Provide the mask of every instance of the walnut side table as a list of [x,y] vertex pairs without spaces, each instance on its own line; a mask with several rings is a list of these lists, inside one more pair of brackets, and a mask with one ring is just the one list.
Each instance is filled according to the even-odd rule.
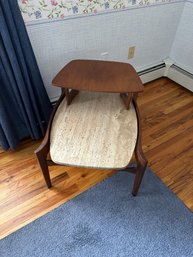
[[[35,151],[46,182],[47,186],[51,188],[51,182],[48,167],[50,165],[69,165],[86,168],[124,170],[135,173],[135,179],[132,194],[136,195],[140,186],[147,165],[147,161],[143,153],[141,143],[141,124],[139,110],[137,104],[137,94],[143,91],[143,86],[141,81],[134,68],[129,64],[116,62],[93,60],[74,60],[67,64],[56,76],[52,81],[53,85],[62,88],[62,93],[52,113],[45,137],[39,148]],[[128,166],[134,152],[137,166],[131,168]],[[48,153],[50,153],[51,160],[47,159]]]

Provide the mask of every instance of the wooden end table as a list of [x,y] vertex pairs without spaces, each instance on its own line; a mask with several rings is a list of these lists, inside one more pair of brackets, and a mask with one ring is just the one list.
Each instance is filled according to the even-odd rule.
[[[143,91],[143,86],[141,81],[135,70],[131,65],[126,63],[105,61],[93,60],[73,60],[64,67],[56,76],[52,82],[54,86],[61,87],[64,91],[66,95],[68,104],[70,104],[77,93],[82,90],[83,91],[105,92],[114,93],[120,93],[123,100],[127,109],[128,109],[133,95]],[[70,92],[69,89],[73,89]]]
[[51,187],[51,183],[48,166],[53,165],[61,165],[47,159],[48,154],[50,150],[50,135],[52,127],[52,122],[57,111],[65,96],[67,101],[67,105],[70,105],[74,97],[81,91],[101,92],[108,93],[120,93],[122,99],[127,109],[129,109],[131,100],[135,110],[137,122],[137,128],[136,143],[134,146],[135,157],[137,165],[131,168],[128,165],[123,169],[136,174],[132,192],[135,197],[137,193],[140,185],[147,165],[147,161],[143,153],[141,143],[141,123],[139,110],[137,104],[137,94],[143,91],[143,86],[141,81],[134,68],[130,64],[117,62],[93,60],[73,60],[64,67],[55,77],[52,82],[54,86],[62,88],[62,93],[52,113],[43,142],[35,152],[37,156],[41,169],[48,187]]

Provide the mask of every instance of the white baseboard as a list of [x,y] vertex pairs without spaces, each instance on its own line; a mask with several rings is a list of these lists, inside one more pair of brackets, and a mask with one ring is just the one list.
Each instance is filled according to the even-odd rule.
[[162,77],[164,76],[165,68],[166,67],[161,67],[163,68],[160,68],[156,70],[151,71],[147,73],[141,75],[139,74],[140,77],[144,85],[146,83]]
[[193,74],[189,73],[175,65],[172,65],[168,71],[167,76],[170,79],[174,81],[184,87],[192,92],[193,92]]
[[159,78],[163,77],[167,77],[175,82],[179,84],[185,88],[193,92],[193,74],[190,74],[192,73],[186,71],[175,64],[174,63],[172,60],[168,59],[166,59],[165,61],[164,59],[165,67],[161,67],[161,65],[156,67],[154,67],[144,71],[142,71],[138,73],[143,83],[147,83]]

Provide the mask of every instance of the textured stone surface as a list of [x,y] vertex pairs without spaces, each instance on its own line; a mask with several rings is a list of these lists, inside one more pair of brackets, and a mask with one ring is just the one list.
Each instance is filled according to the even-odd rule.
[[137,120],[134,107],[131,105],[130,110],[126,110],[126,109],[119,95],[120,94],[98,93],[81,92],[76,97],[68,107],[65,99],[60,105],[54,118],[51,133],[50,152],[51,158],[55,163],[62,164],[85,167],[116,169],[126,167],[132,156],[135,147],[137,135]]

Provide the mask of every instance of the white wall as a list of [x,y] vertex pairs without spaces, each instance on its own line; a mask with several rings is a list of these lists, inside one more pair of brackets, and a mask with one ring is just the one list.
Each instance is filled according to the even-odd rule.
[[[68,62],[73,59],[83,58],[92,59],[101,59],[100,53],[105,52],[109,53],[108,59],[132,63],[137,70],[160,63],[163,59],[168,58],[173,41],[184,5],[183,1],[169,4],[165,4],[139,8],[87,17],[80,17],[58,21],[53,21],[48,23],[36,24],[27,26],[27,28],[36,57],[46,88],[51,99],[55,99],[59,94],[59,90],[51,86],[51,81],[55,74]],[[129,45],[136,46],[135,58],[130,60],[127,59]]]
[[182,68],[192,73],[193,73],[193,0],[185,3],[184,9],[181,17],[177,31],[171,51],[170,58],[175,61],[176,64]]

